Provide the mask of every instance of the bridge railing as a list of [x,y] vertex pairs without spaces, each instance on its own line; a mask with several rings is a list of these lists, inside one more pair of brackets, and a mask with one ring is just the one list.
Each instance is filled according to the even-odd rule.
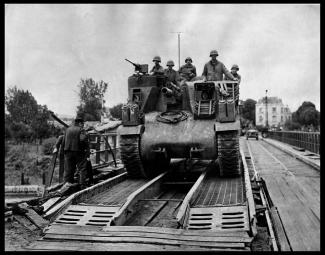
[[291,145],[294,146],[298,147],[303,148],[312,152],[319,154],[320,136],[320,132],[310,132],[290,131],[269,131],[268,133],[268,137]]
[[114,163],[115,160],[120,158],[119,154],[119,150],[117,142],[117,136],[116,132],[107,132],[103,134],[89,134],[90,140],[90,142],[91,154],[94,155],[91,159],[94,168],[100,167],[109,164]]

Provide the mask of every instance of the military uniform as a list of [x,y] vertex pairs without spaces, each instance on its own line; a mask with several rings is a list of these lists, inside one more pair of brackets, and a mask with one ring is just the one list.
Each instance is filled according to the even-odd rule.
[[164,73],[164,69],[163,67],[159,65],[157,67],[156,65],[151,69],[150,73],[152,73],[154,75],[163,75]]
[[190,63],[188,63],[184,65],[179,69],[179,73],[181,77],[181,78],[187,81],[189,81],[195,77],[197,76],[196,69],[196,67]]
[[167,78],[167,82],[171,82],[175,84],[176,85],[177,85],[180,79],[179,73],[176,71],[172,69],[171,70],[169,69],[165,69],[164,74]]
[[[235,85],[235,92],[234,90],[236,106],[238,105],[239,95],[239,85],[241,81],[241,76],[237,73],[231,73],[233,76],[234,77],[238,79],[238,84]],[[226,77],[225,76],[225,80],[231,80],[230,78]]]
[[65,163],[64,170],[65,168],[64,177],[65,182],[74,183],[74,175],[77,166],[79,173],[79,183],[82,187],[85,183],[87,172],[87,158],[90,154],[89,145],[89,141],[88,136],[85,130],[78,126],[74,125],[69,127],[66,131],[64,139],[65,140],[64,145],[64,153]]
[[217,60],[215,61],[210,60],[209,62],[205,64],[202,76],[206,77],[206,80],[209,81],[218,81],[223,80],[223,75],[224,73],[226,77],[230,78],[230,80],[234,80],[234,76],[230,73],[223,63]]

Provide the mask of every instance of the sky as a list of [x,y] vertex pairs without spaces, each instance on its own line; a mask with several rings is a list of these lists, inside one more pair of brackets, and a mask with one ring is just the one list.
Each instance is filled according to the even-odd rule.
[[204,64],[210,60],[209,52],[215,48],[219,53],[218,59],[230,70],[232,64],[238,64],[240,69],[238,73],[243,77],[240,86],[240,99],[245,100],[249,98],[257,100],[266,95],[279,97],[293,112],[305,101],[311,101],[316,105],[316,109],[320,111],[320,4],[315,4],[5,4],[5,90],[13,86],[30,91],[40,105],[46,104],[48,108],[58,114],[75,116],[76,108],[79,104],[78,87],[81,78],[91,78],[97,81],[103,80],[109,84],[105,97],[105,106],[110,107],[127,101],[127,78],[134,72],[134,67],[124,60],[127,58],[137,63],[153,65],[152,59],[156,55],[160,55],[164,68],[168,60],[174,60],[176,69],[178,69],[178,36],[176,32],[180,32],[180,62],[182,66],[186,57],[190,56],[197,69],[198,76],[202,74]]

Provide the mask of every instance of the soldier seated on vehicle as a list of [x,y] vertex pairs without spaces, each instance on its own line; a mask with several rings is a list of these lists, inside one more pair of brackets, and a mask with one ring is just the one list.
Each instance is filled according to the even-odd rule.
[[168,60],[166,66],[169,68],[165,69],[164,74],[166,76],[167,82],[166,86],[173,91],[173,95],[175,96],[176,100],[181,100],[180,78],[178,72],[173,69],[174,63],[172,60]]
[[196,71],[196,67],[191,63],[193,62],[190,56],[185,59],[185,62],[186,64],[180,67],[179,72],[180,75],[182,80],[181,83],[182,84],[186,82],[186,81],[190,81],[195,77],[197,76]]
[[164,71],[163,67],[159,64],[161,61],[161,60],[160,56],[155,56],[153,59],[153,61],[155,64],[151,70],[150,73],[152,75],[164,75]]

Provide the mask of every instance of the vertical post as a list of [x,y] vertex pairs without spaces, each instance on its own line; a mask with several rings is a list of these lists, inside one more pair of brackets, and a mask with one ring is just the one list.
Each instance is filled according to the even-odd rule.
[[96,154],[95,163],[98,164],[100,163],[100,152],[99,152],[101,148],[100,147],[101,136],[100,135],[96,135],[96,143],[97,141],[96,148]]
[[267,94],[268,90],[266,90],[266,98],[265,96],[266,100],[266,126],[268,129],[268,107]]
[[180,33],[178,33],[178,67],[180,70]]
[[[108,155],[109,155],[108,151],[109,147],[107,141],[106,143],[106,139],[104,139],[105,141],[105,162],[108,162],[109,160]],[[108,142],[108,135],[106,135],[107,140]]]

